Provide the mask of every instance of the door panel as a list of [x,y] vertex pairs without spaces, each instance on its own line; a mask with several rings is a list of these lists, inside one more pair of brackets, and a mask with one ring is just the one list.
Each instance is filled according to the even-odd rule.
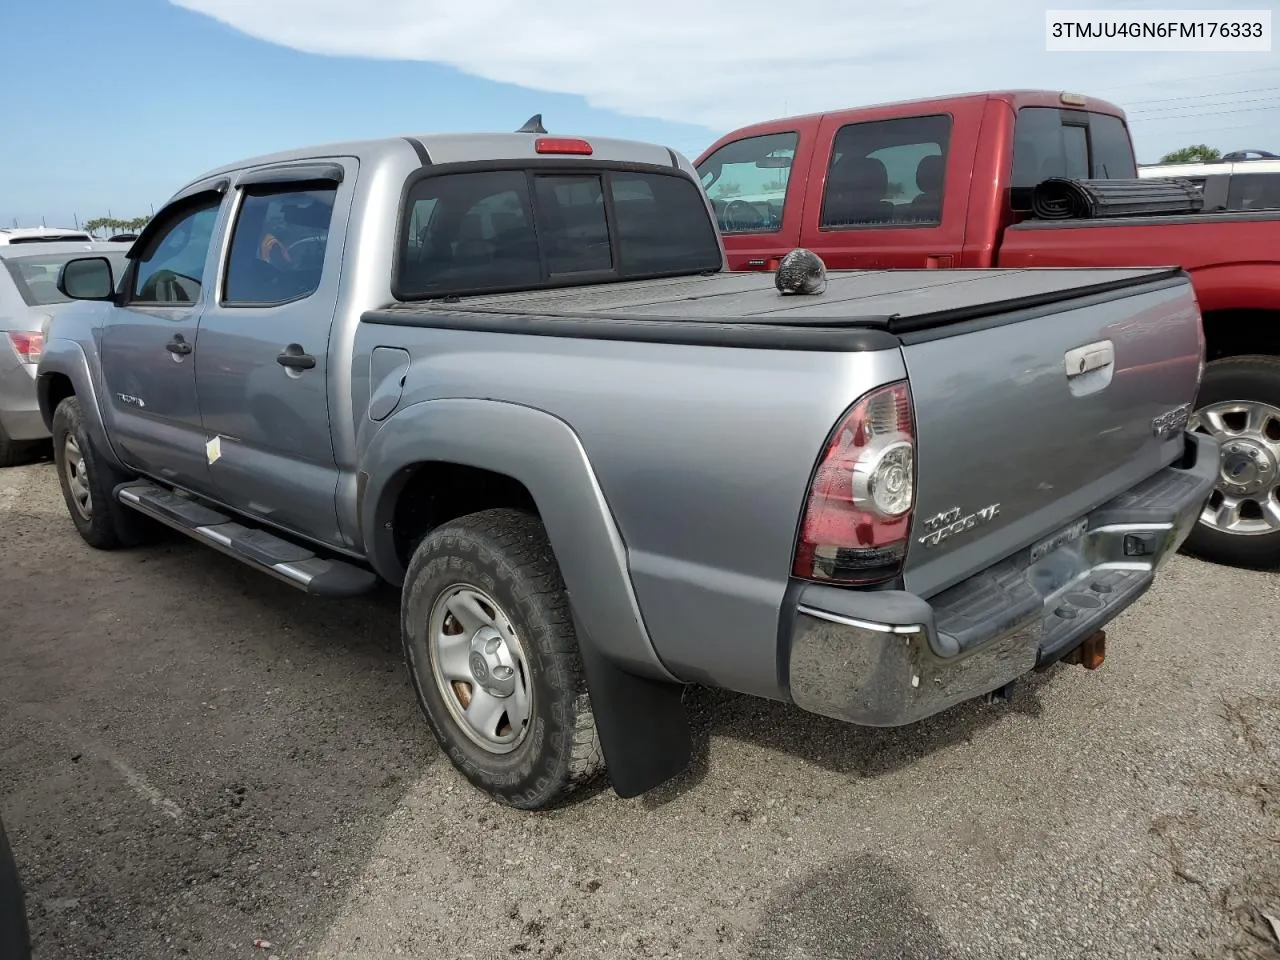
[[187,197],[158,214],[156,231],[143,237],[123,281],[123,304],[102,331],[101,364],[109,428],[122,458],[135,469],[197,492],[208,492],[209,484],[202,423],[197,401],[194,362],[201,313],[204,307],[204,278],[210,275],[210,253],[222,199],[221,194],[212,191]]
[[219,454],[208,467],[221,500],[241,511],[321,542],[340,544],[335,503],[337,472],[330,428],[327,388],[329,335],[335,307],[354,164],[349,165],[341,183],[315,179],[300,183],[275,180],[238,189],[236,218],[218,301],[209,306],[202,318],[196,372],[201,414],[207,437],[218,438]]

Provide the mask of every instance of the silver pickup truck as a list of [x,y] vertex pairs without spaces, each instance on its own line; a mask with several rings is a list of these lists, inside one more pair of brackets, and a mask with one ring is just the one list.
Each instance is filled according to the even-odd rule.
[[778,700],[859,725],[905,725],[1063,659],[1095,665],[1103,655],[1101,627],[1138,599],[1195,522],[1220,470],[1215,441],[1184,430],[1202,369],[1201,321],[1187,276],[1173,269],[832,272],[820,293],[783,294],[769,275],[728,273],[709,205],[687,160],[661,146],[524,133],[388,139],[280,153],[216,169],[179,191],[135,241],[122,277],[100,256],[68,262],[58,282],[77,303],[54,320],[38,370],[38,391],[70,517],[88,545],[105,549],[140,543],[161,523],[316,596],[346,598],[387,582],[401,588],[403,650],[426,718],[449,759],[479,788],[515,807],[542,808],[608,767],[615,791],[633,797],[680,773],[689,761],[686,685],[705,684]]

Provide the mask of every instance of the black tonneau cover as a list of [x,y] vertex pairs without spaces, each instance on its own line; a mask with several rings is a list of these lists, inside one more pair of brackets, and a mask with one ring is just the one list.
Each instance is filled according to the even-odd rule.
[[728,344],[789,349],[843,350],[882,349],[898,343],[898,337],[935,331],[964,321],[1006,317],[1071,300],[1120,297],[1156,285],[1186,282],[1186,274],[1178,268],[1040,268],[859,271],[832,272],[823,294],[783,296],[774,287],[772,273],[731,273],[585,286],[398,304],[367,313],[362,319],[369,323],[592,338]]

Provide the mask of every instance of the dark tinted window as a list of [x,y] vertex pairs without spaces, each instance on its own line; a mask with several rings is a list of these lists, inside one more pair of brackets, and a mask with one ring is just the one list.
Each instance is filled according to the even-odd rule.
[[322,273],[336,188],[302,190],[295,187],[269,191],[254,189],[244,196],[236,221],[229,252],[223,302],[227,304],[263,304],[282,303],[310,295],[318,288]]
[[718,239],[697,184],[683,176],[602,171],[580,174],[535,174],[530,171],[516,170],[427,176],[411,189],[404,221],[396,290],[401,300],[555,285],[571,275],[590,275],[591,279],[634,278],[721,269]]
[[1078,179],[1113,179],[1136,178],[1137,170],[1127,130],[1119,118],[1085,111],[1035,107],[1019,109],[1015,127],[1012,186],[1012,201],[1015,209],[1030,209],[1032,191],[1037,184],[1052,177],[1068,177]]
[[1228,210],[1242,211],[1280,209],[1280,173],[1256,173],[1254,174],[1232,174],[1229,178],[1227,204]]
[[198,205],[184,206],[183,212],[174,214],[162,232],[149,241],[146,249],[136,261],[132,298],[133,303],[193,304],[199,297],[205,265],[221,200],[221,196],[212,196]]
[[538,232],[547,261],[547,269],[551,275],[612,269],[613,265],[604,202],[603,184],[600,176],[540,176],[535,178],[538,215]]
[[623,173],[611,174],[611,190],[622,275],[629,277],[719,270],[722,265],[718,238],[706,209],[706,201],[697,184],[684,177]]
[[1131,143],[1127,129],[1122,121],[1117,117],[1092,112],[1089,116],[1089,135],[1091,155],[1091,169],[1093,177],[1101,179],[1122,179],[1137,177],[1137,171]]
[[726,233],[770,233],[780,231],[791,166],[799,136],[791,131],[747,138],[726,144],[704,160],[697,168],[703,186],[715,209],[720,229]]
[[824,195],[821,222],[823,228],[844,228],[864,226],[935,225],[940,222],[951,121],[948,115],[938,115],[849,124],[836,133]]

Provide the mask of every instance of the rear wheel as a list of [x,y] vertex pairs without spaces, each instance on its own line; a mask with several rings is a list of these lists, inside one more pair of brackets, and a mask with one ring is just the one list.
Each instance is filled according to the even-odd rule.
[[1217,484],[1186,544],[1185,551],[1219,564],[1266,569],[1280,566],[1280,359],[1258,355],[1221,359],[1207,365],[1190,428],[1215,436],[1223,443]]
[[65,502],[74,525],[87,544],[99,549],[112,549],[139,544],[152,538],[156,528],[149,519],[123,506],[113,495],[115,486],[130,479],[98,455],[85,429],[78,397],[69,397],[60,403],[55,412],[52,426],[54,458]]
[[406,658],[419,700],[435,737],[451,761],[474,785],[502,803],[525,809],[546,808],[592,778],[604,767],[564,585],[544,530],[538,518],[514,510],[498,509],[468,515],[432,531],[416,549],[406,576],[402,601],[402,637]]

